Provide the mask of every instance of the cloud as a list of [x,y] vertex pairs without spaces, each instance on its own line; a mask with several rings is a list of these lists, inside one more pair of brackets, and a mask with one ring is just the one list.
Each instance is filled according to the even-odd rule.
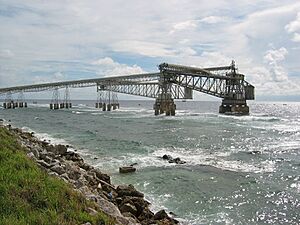
[[140,67],[136,65],[130,66],[116,62],[111,58],[109,57],[105,57],[92,62],[91,64],[95,66],[96,66],[98,75],[111,76],[127,75],[134,74],[138,74],[145,73],[145,71]]
[[300,12],[298,12],[298,13],[295,20],[292,21],[285,26],[285,28],[288,33],[292,33],[293,35],[294,36],[290,39],[295,42],[300,42],[300,34],[297,32],[300,31]]
[[294,35],[292,39],[294,42],[300,42],[300,34],[298,33],[294,33]]
[[66,75],[61,72],[62,71],[58,71],[54,73],[47,76],[38,76],[40,75],[34,76],[33,82],[36,84],[43,83],[57,82],[64,81],[66,80]]
[[295,20],[291,21],[290,23],[285,26],[285,30],[286,29],[288,33],[292,33],[300,30],[300,12],[298,12],[298,13]]
[[198,21],[200,22],[210,24],[214,24],[226,21],[228,19],[227,17],[215,16],[207,16],[209,17],[205,17]]
[[4,50],[0,50],[0,58],[10,58],[14,57],[14,54],[11,50],[7,49],[2,49]]
[[274,81],[286,81],[288,80],[288,76],[287,72],[284,68],[284,67],[280,65],[280,61],[281,63],[285,58],[288,53],[287,49],[283,47],[279,48],[281,49],[269,50],[268,50],[264,56],[264,60],[269,64],[270,70],[270,71],[273,76]]
[[[59,70],[68,80],[98,77],[102,75],[139,73],[146,70],[155,70],[158,63],[165,62],[201,66],[210,66],[229,65],[232,59],[236,60],[240,72],[257,87],[257,93],[264,94],[264,84],[275,93],[284,91],[287,95],[293,91],[277,84],[279,80],[298,82],[293,76],[300,73],[299,59],[300,55],[299,43],[300,39],[299,22],[300,4],[298,0],[262,0],[254,4],[252,0],[239,1],[211,0],[204,4],[191,0],[185,0],[183,5],[179,0],[170,1],[154,0],[150,3],[146,1],[132,0],[125,4],[120,0],[103,1],[87,0],[86,1],[74,0],[72,2],[56,0],[46,2],[40,1],[3,0],[1,4],[0,17],[0,86],[32,83],[37,75],[41,79],[48,76],[56,80],[54,74]],[[289,53],[283,55],[282,47]]]
[[170,30],[170,34],[173,34],[174,32],[179,31],[191,29],[195,29],[197,26],[198,21],[196,20],[186,20],[188,21],[179,22],[174,24],[171,31]]

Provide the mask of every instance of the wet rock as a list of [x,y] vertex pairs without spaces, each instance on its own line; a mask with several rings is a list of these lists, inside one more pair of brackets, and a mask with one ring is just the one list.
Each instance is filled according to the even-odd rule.
[[151,210],[147,208],[145,209],[144,209],[142,213],[139,215],[138,219],[139,221],[143,221],[147,222],[142,224],[148,224],[155,223],[153,219],[154,215],[154,213],[150,211]]
[[59,155],[63,155],[67,153],[67,147],[64,145],[59,144],[59,145],[54,146],[54,153],[58,154]]
[[183,164],[187,163],[186,162],[181,160],[178,156],[177,158],[167,161],[170,163]]
[[67,152],[62,156],[64,156],[66,160],[68,160],[76,162],[83,162],[83,160],[80,156],[80,155],[74,152]]
[[254,151],[251,151],[247,154],[253,154],[251,155],[260,154],[263,152],[256,150],[252,150]]
[[132,166],[128,166],[126,167],[120,167],[119,170],[120,173],[131,173],[137,171],[135,170],[137,169]]
[[126,204],[123,204],[120,208],[121,213],[129,212],[133,214],[133,215],[137,215],[137,211],[136,207],[132,204],[128,203],[124,203]]
[[133,185],[129,184],[131,185],[126,186],[128,185],[120,185],[118,186],[116,191],[119,197],[125,196],[140,197],[144,197],[144,194],[136,190]]
[[103,181],[108,182],[106,183],[111,184],[110,177],[110,176],[101,172],[100,170],[96,169],[92,169],[91,172],[95,172],[97,178],[98,178]]
[[93,167],[86,163],[83,163],[79,165],[80,167],[86,171],[89,171],[93,169]]
[[166,210],[161,210],[157,212],[154,216],[154,220],[160,220],[164,219],[169,218],[168,214],[164,211]]
[[170,163],[183,164],[187,163],[186,162],[181,160],[179,157],[175,158],[171,157],[173,156],[168,155],[164,154],[166,155],[163,155],[162,159],[166,160]]
[[163,155],[162,159],[167,160],[172,160],[173,159],[172,156],[168,155],[164,154],[166,155]]

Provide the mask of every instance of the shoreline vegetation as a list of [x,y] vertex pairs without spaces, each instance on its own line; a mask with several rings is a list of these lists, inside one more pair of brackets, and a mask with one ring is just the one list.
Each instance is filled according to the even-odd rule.
[[112,225],[116,224],[123,225],[135,225],[139,224],[146,225],[150,224],[165,225],[179,224],[179,222],[169,216],[163,209],[155,214],[149,209],[150,203],[144,199],[144,194],[135,189],[133,185],[123,185],[115,186],[111,183],[109,175],[103,173],[99,170],[84,162],[83,158],[77,153],[68,149],[69,145],[51,145],[49,142],[41,140],[35,137],[33,132],[25,132],[18,128],[13,128],[9,125],[0,125],[0,224],[80,224],[89,225],[93,224],[102,225]]

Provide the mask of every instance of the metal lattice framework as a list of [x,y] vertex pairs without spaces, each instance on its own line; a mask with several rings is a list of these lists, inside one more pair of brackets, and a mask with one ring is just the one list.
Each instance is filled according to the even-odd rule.
[[22,92],[36,92],[66,88],[80,88],[96,86],[98,91],[110,91],[152,98],[158,98],[163,93],[170,93],[173,99],[192,99],[192,91],[194,90],[225,99],[242,100],[242,101],[254,99],[254,87],[244,80],[244,75],[238,73],[234,63],[234,61],[230,66],[203,68],[190,67],[164,63],[159,65],[160,73],[150,73],[122,76],[116,76],[101,78],[70,81],[49,83],[3,88],[0,89],[0,95],[7,94],[7,93],[12,94]]

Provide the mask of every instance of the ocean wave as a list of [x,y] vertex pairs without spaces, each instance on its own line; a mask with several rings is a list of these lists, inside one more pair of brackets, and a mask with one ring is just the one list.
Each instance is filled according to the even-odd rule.
[[55,138],[51,135],[47,133],[39,133],[34,130],[30,129],[32,128],[26,127],[25,126],[20,129],[27,132],[33,132],[35,137],[36,137],[40,140],[46,140],[50,142],[50,143],[54,145],[59,144],[65,145],[69,145],[71,144],[64,139],[62,138]]

